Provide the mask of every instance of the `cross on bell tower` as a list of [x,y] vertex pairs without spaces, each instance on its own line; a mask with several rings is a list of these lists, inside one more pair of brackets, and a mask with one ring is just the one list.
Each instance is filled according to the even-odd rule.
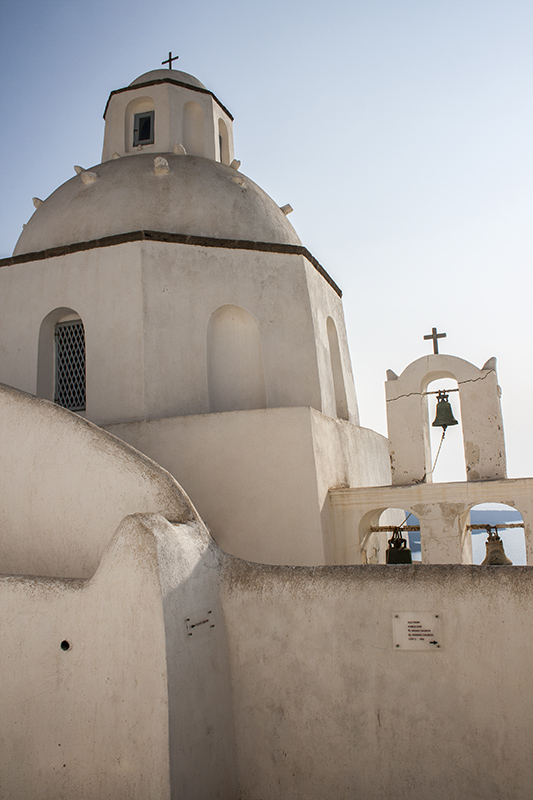
[[432,329],[432,333],[424,336],[424,340],[433,340],[433,348],[434,354],[439,354],[438,347],[438,338],[444,338],[448,335],[445,333],[437,333],[437,328],[433,327]]
[[172,56],[172,52],[170,51],[168,55],[168,59],[160,63],[163,65],[168,63],[169,67],[167,68],[172,69],[172,61],[180,59],[179,58],[179,56]]

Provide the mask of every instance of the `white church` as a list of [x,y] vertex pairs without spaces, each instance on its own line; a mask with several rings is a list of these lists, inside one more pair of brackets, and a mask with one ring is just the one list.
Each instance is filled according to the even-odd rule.
[[[9,800],[385,800],[531,800],[533,785],[530,745],[533,712],[528,701],[533,603],[529,566],[472,564],[470,509],[481,503],[506,503],[522,516],[528,564],[533,564],[533,478],[507,480],[504,436],[495,358],[478,367],[456,356],[435,352],[386,377],[388,438],[360,426],[339,286],[302,243],[288,219],[290,206],[280,207],[241,170],[233,146],[233,115],[197,78],[173,69],[158,69],[111,93],[106,105],[102,164],[76,169],[73,177],[36,206],[10,257],[0,261],[0,500],[2,643],[0,797]],[[426,391],[441,377],[457,382],[467,481],[433,484]],[[411,514],[421,535],[421,563],[393,558],[397,541],[407,543],[404,515]],[[495,529],[486,546],[504,552]]]

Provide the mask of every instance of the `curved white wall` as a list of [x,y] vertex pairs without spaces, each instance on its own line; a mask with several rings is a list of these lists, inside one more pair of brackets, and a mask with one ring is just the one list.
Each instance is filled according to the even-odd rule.
[[104,550],[117,526],[125,515],[142,512],[156,512],[175,522],[196,519],[196,514],[186,495],[170,475],[145,456],[81,417],[49,402],[0,385],[0,433],[2,466],[0,488],[0,529],[2,533],[2,548],[0,558],[0,573],[63,577],[91,577],[97,568]]

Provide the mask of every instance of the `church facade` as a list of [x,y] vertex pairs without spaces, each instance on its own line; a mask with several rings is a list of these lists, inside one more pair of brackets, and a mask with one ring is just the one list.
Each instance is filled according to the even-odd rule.
[[[282,208],[241,171],[233,149],[233,116],[217,97],[193,76],[171,69],[148,72],[108,97],[102,164],[83,169],[37,206],[10,258],[0,262],[0,422],[3,444],[1,601],[3,606],[4,743],[0,777],[1,796],[16,798],[214,798],[254,800],[281,798],[497,798],[530,796],[527,739],[532,720],[523,703],[529,661],[530,567],[473,567],[467,518],[473,504],[506,501],[522,513],[529,564],[533,562],[533,496],[530,479],[508,481],[495,359],[478,368],[461,359],[436,353],[413,363],[399,376],[389,370],[386,388],[390,438],[360,426],[339,286],[300,241]],[[425,391],[438,376],[458,380],[468,480],[462,484],[432,484]],[[411,566],[384,564],[393,509],[409,510],[420,521],[423,564]]]

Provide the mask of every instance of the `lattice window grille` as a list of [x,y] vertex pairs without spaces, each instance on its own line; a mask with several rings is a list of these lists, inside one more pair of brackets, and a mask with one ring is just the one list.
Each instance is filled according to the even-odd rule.
[[56,324],[55,330],[55,347],[56,351],[55,372],[55,389],[54,400],[57,404],[73,411],[85,410],[86,404],[85,336],[83,324],[80,319]]

